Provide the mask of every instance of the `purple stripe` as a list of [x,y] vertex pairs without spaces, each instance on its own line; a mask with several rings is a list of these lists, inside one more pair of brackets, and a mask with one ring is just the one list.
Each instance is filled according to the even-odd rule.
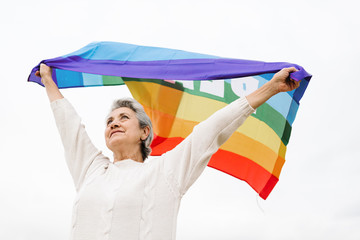
[[[234,59],[189,59],[171,60],[149,61],[126,61],[104,60],[92,60],[86,59],[76,56],[72,56],[64,58],[61,57],[42,61],[46,64],[51,67],[72,71],[96,74],[136,78],[183,80],[211,80],[242,77],[262,74],[267,73],[276,72],[285,67],[294,67],[300,70],[290,76],[294,79],[297,80],[305,79],[309,80],[312,76],[304,70],[301,66],[294,64],[282,62],[274,63],[268,63],[264,62]],[[29,77],[29,81],[39,82],[32,77],[34,70],[38,69],[39,65],[34,68]]]

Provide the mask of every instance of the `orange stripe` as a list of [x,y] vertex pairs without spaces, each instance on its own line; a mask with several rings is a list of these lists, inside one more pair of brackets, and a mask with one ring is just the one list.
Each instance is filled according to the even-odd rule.
[[[235,177],[245,181],[256,191],[258,192],[263,199],[266,199],[269,194],[278,181],[278,178],[274,176],[265,169],[257,164],[251,160],[245,157],[223,150],[219,149],[212,157],[208,165],[209,166],[224,172]],[[184,139],[180,138],[163,138],[155,135],[155,137],[152,148],[153,150],[152,155],[159,155],[172,149],[180,143]]]
[[[126,82],[133,96],[144,106],[156,110],[155,114],[160,112],[172,115],[165,118],[170,123],[161,122],[161,128],[173,124],[174,117],[196,123],[201,122],[218,110],[226,106],[228,104],[211,99],[198,96],[195,96],[185,92],[155,83],[145,82]],[[286,147],[282,142],[278,135],[265,123],[254,117],[250,116],[239,129],[235,130],[247,136],[248,136],[272,149],[275,153],[280,155],[283,159],[285,157]],[[174,127],[171,136],[168,128],[161,130],[164,135],[160,136],[167,137],[174,137],[178,136],[178,132],[176,132]],[[157,115],[151,115],[151,118],[157,121],[155,117]]]
[[[181,101],[187,101],[189,94],[184,92],[154,83],[144,82],[126,82],[134,98],[135,98],[143,105],[146,112],[152,120],[155,134],[163,138],[186,138],[191,132],[194,127],[199,122],[183,119],[175,116],[179,114],[178,104],[185,104]],[[251,159],[256,163],[263,167],[268,171],[273,173],[277,177],[279,177],[282,166],[285,161],[284,159],[286,147],[280,147],[280,149],[273,146],[272,149],[260,142],[256,139],[259,134],[256,134],[254,139],[248,135],[236,131],[230,138],[220,149],[232,152],[245,157]],[[202,98],[203,102],[208,102],[208,99]],[[255,133],[247,131],[251,136]],[[191,107],[191,102],[187,104]],[[248,121],[243,125],[246,125]]]
[[[285,161],[284,159],[269,148],[261,143],[239,132],[235,132],[220,148],[221,149],[226,150],[253,160],[256,163],[263,167],[268,171],[273,173],[278,178],[280,174],[281,168]],[[157,136],[164,138],[169,138],[178,137],[184,139],[191,133],[194,126],[198,124],[198,123],[173,117],[169,115],[149,108],[145,106],[144,107],[147,114],[152,117],[154,132]]]

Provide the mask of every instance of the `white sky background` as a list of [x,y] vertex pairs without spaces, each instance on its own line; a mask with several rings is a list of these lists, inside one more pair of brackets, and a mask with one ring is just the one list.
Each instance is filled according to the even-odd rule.
[[[43,59],[57,57],[74,51],[93,41],[114,41],[144,45],[166,47],[227,57],[268,61],[281,61],[297,63],[313,74],[313,78],[301,102],[288,147],[287,158],[279,182],[266,201],[261,200],[246,183],[210,168],[206,169],[204,173],[183,198],[178,220],[177,239],[182,240],[204,239],[208,240],[267,239],[360,239],[360,152],[358,136],[360,132],[358,108],[360,37],[360,20],[356,1],[316,1],[312,0],[294,1],[255,1],[207,1],[201,0],[183,1],[138,1],[73,1],[29,1],[21,0],[2,3],[0,8],[1,52],[0,119],[0,239],[30,240],[67,239],[69,235],[72,207],[75,191],[63,157],[62,147],[44,89],[36,84],[26,82],[32,68]],[[103,135],[103,121],[113,99],[129,95],[125,86],[69,89],[61,91],[73,104],[81,116],[94,143],[100,148],[105,150]]]

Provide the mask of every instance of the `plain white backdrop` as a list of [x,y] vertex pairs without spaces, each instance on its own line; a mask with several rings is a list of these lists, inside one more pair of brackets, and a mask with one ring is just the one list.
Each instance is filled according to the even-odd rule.
[[[360,132],[358,91],[359,87],[360,21],[356,0],[331,1],[314,0],[292,1],[279,0],[271,1],[184,0],[122,1],[118,0],[90,1],[66,0],[60,1],[38,0],[30,1],[21,0],[3,2],[0,8],[1,52],[0,119],[0,239],[29,240],[67,239],[69,235],[72,207],[75,191],[63,157],[62,147],[44,89],[36,84],[26,82],[32,68],[42,60],[67,54],[93,41],[115,41],[143,45],[172,48],[227,57],[267,61],[281,61],[298,63],[314,76],[303,98],[293,128],[285,162],[279,182],[266,201],[261,200],[246,183],[210,168],[206,169],[204,173],[183,198],[178,220],[177,239],[181,240],[290,239],[360,239],[360,152],[358,136]],[[94,143],[108,155],[103,138],[104,118],[112,101],[117,98],[130,95],[125,86],[70,89],[62,91],[79,112]]]

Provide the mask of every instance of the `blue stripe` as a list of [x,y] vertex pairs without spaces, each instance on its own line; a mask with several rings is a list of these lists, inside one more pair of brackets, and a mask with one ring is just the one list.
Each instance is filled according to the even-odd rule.
[[[294,121],[299,105],[292,97],[294,91],[292,91],[291,90],[292,94],[288,94],[288,92],[282,92],[270,98],[267,102],[270,106],[280,113],[289,123],[291,126]],[[260,87],[269,81],[267,80],[261,76],[254,76],[258,81],[259,79],[259,87]],[[291,112],[290,109],[290,105],[291,107]]]
[[61,88],[67,88],[77,86],[83,86],[83,84],[82,73],[78,72],[56,69],[55,74],[56,72],[56,78],[58,81],[58,87]]
[[[299,87],[295,90],[287,92],[287,94],[289,94],[299,105],[299,102],[303,95],[309,83],[309,76],[308,76],[303,79],[302,80]],[[257,79],[262,78],[268,81],[271,80],[274,74],[275,73],[270,73],[266,74],[262,74],[257,76],[253,76]],[[292,73],[291,77],[293,77],[295,73]]]
[[82,74],[84,86],[103,86],[103,84],[102,75],[93,74],[83,73]]
[[196,59],[215,59],[220,58],[215,56],[202,54],[170,49],[164,48],[141,46],[129,44],[122,43],[108,42],[93,42],[81,49],[72,53],[63,56],[64,58],[75,55],[85,59],[98,60],[104,60],[127,61],[150,61],[167,60]]

